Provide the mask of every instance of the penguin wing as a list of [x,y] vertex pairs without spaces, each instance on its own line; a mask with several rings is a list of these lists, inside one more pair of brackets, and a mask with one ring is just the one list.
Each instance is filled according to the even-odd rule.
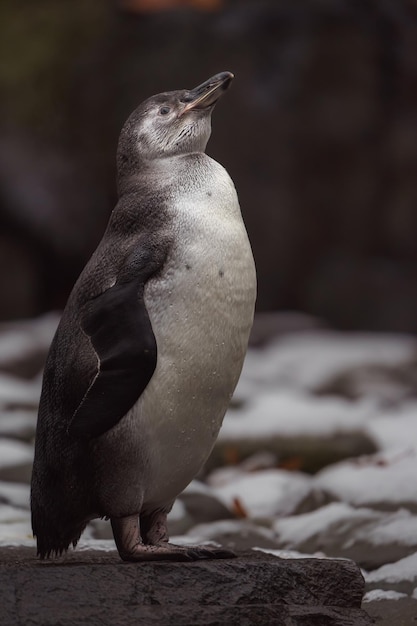
[[97,368],[96,373],[80,403],[74,413],[68,427],[68,433],[81,438],[90,438],[97,437],[116,425],[120,420],[134,405],[148,384],[156,367],[157,357],[157,345],[144,300],[144,287],[146,281],[155,270],[155,266],[139,256],[135,256],[126,263],[113,286],[88,302],[84,307],[81,319],[82,330],[89,338],[97,359]]

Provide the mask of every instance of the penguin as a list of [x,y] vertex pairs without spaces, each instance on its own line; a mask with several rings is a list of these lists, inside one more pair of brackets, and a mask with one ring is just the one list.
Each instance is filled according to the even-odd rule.
[[45,364],[37,426],[31,488],[32,527],[40,559],[61,554],[76,545],[88,522],[96,518],[109,519],[118,553],[126,561],[170,560],[183,561],[234,556],[227,550],[197,546],[177,546],[169,543],[166,518],[175,500],[201,469],[212,450],[241,371],[253,320],[256,295],[255,265],[234,185],[225,168],[204,153],[211,133],[211,112],[234,78],[231,72],[221,72],[191,90],[171,91],[152,96],[135,109],[121,130],[117,152],[118,202],[111,214],[104,236],[75,284],[62,315]]

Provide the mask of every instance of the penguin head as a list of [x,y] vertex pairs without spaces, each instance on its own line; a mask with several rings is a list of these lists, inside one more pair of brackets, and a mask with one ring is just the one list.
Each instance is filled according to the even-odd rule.
[[229,86],[233,78],[233,74],[229,72],[223,72],[214,76],[192,90],[182,90],[158,94],[146,100],[134,111],[125,124],[120,135],[118,150],[118,166],[119,176],[125,171],[136,167],[144,162],[171,156],[204,151],[211,133],[211,113],[217,101]]

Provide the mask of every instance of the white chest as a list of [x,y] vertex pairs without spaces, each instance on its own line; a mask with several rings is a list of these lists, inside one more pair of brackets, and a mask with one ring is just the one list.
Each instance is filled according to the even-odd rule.
[[[203,464],[211,450],[241,371],[253,318],[256,287],[254,262],[233,183],[225,170],[209,159],[206,178],[188,181],[172,199],[171,225],[174,235],[174,244],[162,273],[148,282],[145,292],[145,301],[157,342],[158,360],[156,371],[142,398],[141,411],[148,425],[149,436],[154,437],[158,444],[153,447],[156,467],[160,459],[173,457],[168,475],[162,477],[156,482],[182,489]],[[173,461],[179,454],[182,460],[181,467]]]

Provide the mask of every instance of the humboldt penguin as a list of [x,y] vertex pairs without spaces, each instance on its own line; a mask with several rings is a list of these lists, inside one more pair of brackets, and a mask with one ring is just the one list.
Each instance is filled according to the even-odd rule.
[[122,129],[117,150],[118,200],[102,239],[72,290],[49,351],[44,373],[37,427],[31,494],[32,526],[40,558],[59,554],[76,545],[87,523],[94,518],[109,518],[120,558],[130,561],[163,560],[190,560],[231,556],[220,548],[174,546],[168,542],[167,517],[175,499],[197,474],[211,452],[242,368],[254,313],[256,279],[254,263],[234,184],[224,168],[204,153],[211,131],[211,111],[234,77],[230,72],[220,72],[194,89],[161,93],[146,100],[132,113]]

